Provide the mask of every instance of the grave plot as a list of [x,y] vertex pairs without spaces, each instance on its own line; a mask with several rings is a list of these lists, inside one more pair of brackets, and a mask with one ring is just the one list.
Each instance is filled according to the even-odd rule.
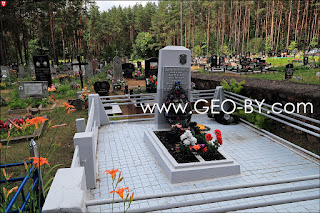
[[[0,120],[0,142],[4,143],[8,141],[8,133],[10,130],[10,137],[11,135],[10,141],[29,140],[27,139],[40,137],[44,127],[45,123],[45,122],[41,123],[41,124],[38,129],[33,125],[29,126],[24,129],[23,130],[22,126],[29,122],[27,121],[37,117],[38,116],[28,115],[24,116],[26,117],[19,116],[8,118],[4,121]],[[10,125],[13,125],[17,128],[10,129]],[[46,114],[45,116],[40,116],[46,119],[47,118]]]

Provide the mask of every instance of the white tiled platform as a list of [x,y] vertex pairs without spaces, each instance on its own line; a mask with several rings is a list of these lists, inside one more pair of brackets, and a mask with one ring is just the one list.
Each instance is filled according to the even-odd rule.
[[[111,177],[103,172],[108,169],[121,169],[124,179],[119,186],[123,187],[127,186],[138,195],[147,195],[159,193],[199,188],[232,185],[298,177],[303,176],[319,174],[319,162],[316,163],[261,135],[251,130],[242,124],[225,126],[217,123],[213,120],[204,115],[193,115],[192,120],[210,127],[212,135],[215,129],[220,129],[222,133],[224,150],[241,165],[241,170],[242,174],[237,176],[199,181],[180,184],[171,184],[163,173],[143,140],[144,131],[154,128],[153,121],[148,121],[112,124],[108,126],[104,126],[99,129],[98,154],[99,179],[100,179],[99,185],[97,189],[91,190],[91,200],[112,198],[109,192],[112,190]],[[288,187],[316,183],[320,184],[319,180],[314,180],[295,183],[281,184],[277,185],[224,191],[183,196],[170,197],[133,202],[130,209],[135,209],[172,203],[209,198],[264,190]],[[167,210],[163,212],[191,212],[204,211],[210,209],[245,204],[304,196],[305,195],[316,195],[320,193],[319,189],[301,191],[230,201]],[[261,208],[249,209],[241,212],[320,212],[320,200],[314,200],[273,206]],[[90,212],[111,212],[111,205],[106,205],[89,207]],[[114,204],[114,211],[123,211],[123,204]]]

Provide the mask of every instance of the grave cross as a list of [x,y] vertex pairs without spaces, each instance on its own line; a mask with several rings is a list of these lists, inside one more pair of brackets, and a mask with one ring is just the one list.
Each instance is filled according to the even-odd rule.
[[83,78],[82,74],[81,65],[86,65],[89,63],[83,63],[81,62],[81,58],[79,54],[77,57],[78,63],[72,63],[72,66],[77,65],[79,65],[79,73],[81,84],[81,88],[83,89],[84,88],[83,85]]
[[119,51],[118,52],[117,48],[114,52],[116,53],[117,56]]

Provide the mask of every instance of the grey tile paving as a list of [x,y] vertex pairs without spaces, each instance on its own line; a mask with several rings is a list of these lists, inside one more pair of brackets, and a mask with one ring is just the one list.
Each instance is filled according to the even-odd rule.
[[[210,127],[212,132],[216,129],[221,129],[223,140],[223,149],[241,165],[241,175],[223,178],[213,179],[177,184],[171,184],[167,179],[143,140],[144,130],[150,130],[154,128],[153,121],[149,121],[112,124],[108,126],[104,126],[99,129],[98,154],[99,184],[97,188],[91,191],[91,199],[101,199],[112,198],[109,192],[112,190],[112,184],[111,177],[106,175],[104,171],[108,169],[117,168],[122,171],[124,179],[119,186],[129,186],[130,190],[134,191],[136,195],[148,195],[158,193],[185,190],[199,188],[249,183],[319,174],[319,165],[275,142],[249,129],[242,124],[226,126],[219,124],[203,115],[195,115],[192,120]],[[238,194],[264,190],[288,187],[314,183],[319,183],[319,180],[301,182],[299,183],[291,183],[271,186],[232,190],[200,194],[154,199],[146,201],[136,201],[132,203],[131,209],[143,208],[147,207],[179,202],[195,200],[201,200],[206,198]],[[184,207],[179,209],[173,209],[162,212],[193,212],[215,208],[281,199],[307,195],[320,194],[319,189],[288,193],[236,200],[197,206]],[[307,201],[246,210],[241,212],[320,212],[320,199],[317,200]],[[100,206],[89,207],[90,212],[111,212],[111,205],[102,205]],[[123,204],[114,204],[114,211],[123,211]]]

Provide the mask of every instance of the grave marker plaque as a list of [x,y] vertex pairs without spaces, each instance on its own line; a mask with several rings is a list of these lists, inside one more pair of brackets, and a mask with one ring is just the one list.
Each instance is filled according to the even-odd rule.
[[293,64],[287,64],[286,66],[285,75],[285,79],[291,79],[293,75]]
[[132,75],[133,72],[135,71],[134,66],[132,63],[123,63],[122,66],[123,77],[128,78],[133,78]]
[[158,73],[158,58],[151,58],[146,60],[145,61],[145,74],[146,78],[147,78],[154,75],[157,77]]
[[37,98],[47,97],[48,95],[48,82],[46,81],[33,81],[27,82],[18,82],[18,86],[19,96],[20,98],[33,97],[39,97]]
[[36,80],[39,81],[48,81],[48,85],[52,86],[52,81],[51,77],[50,68],[49,57],[46,55],[42,55],[44,56],[33,56],[33,60],[35,68]]
[[[167,46],[159,51],[159,68],[157,90],[156,103],[161,107],[164,103],[172,87],[176,82],[180,82],[181,86],[186,92],[188,98],[190,98],[191,82],[191,51],[183,46]],[[158,129],[168,128],[169,126],[166,120],[164,114],[163,110],[161,114],[156,108],[155,117],[155,123]],[[184,59],[181,61],[181,57]]]
[[217,67],[218,65],[217,56],[216,55],[212,55],[211,58],[210,62],[211,60],[211,67]]
[[303,61],[304,65],[307,65],[308,63],[308,57],[306,56],[305,55]]

